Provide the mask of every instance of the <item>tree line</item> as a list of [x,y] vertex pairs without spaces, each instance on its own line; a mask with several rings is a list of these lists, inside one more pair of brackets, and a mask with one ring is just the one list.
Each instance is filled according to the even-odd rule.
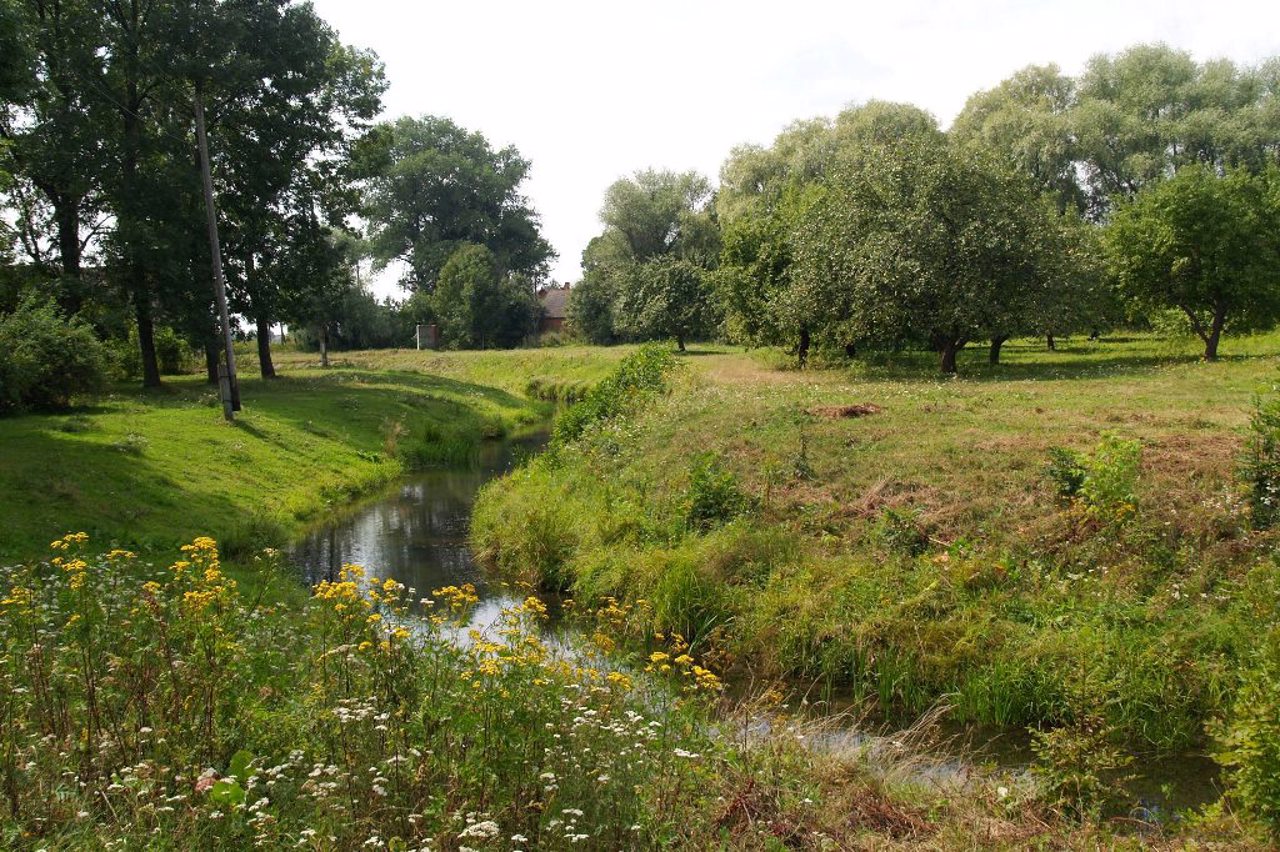
[[[496,150],[481,136],[435,116],[377,122],[387,81],[376,54],[344,44],[308,3],[277,0],[0,0],[0,315],[25,305],[28,321],[52,303],[63,320],[91,327],[98,338],[130,346],[144,386],[159,385],[167,338],[205,352],[211,376],[216,368],[217,336],[194,128],[194,104],[202,102],[207,118],[219,225],[232,309],[256,332],[262,373],[271,376],[271,327],[285,322],[324,344],[332,338],[409,344],[414,321],[438,321],[451,345],[512,345],[537,323],[536,288],[553,253],[540,234],[538,218],[519,190],[530,166],[513,147]],[[362,280],[362,260],[376,269],[400,262],[413,295],[406,305],[378,303]]]
[[601,215],[604,229],[583,254],[584,277],[570,302],[571,319],[580,334],[596,342],[653,337],[717,336],[748,345],[787,345],[803,363],[814,346],[845,350],[923,347],[937,352],[943,372],[955,372],[958,351],[981,341],[997,363],[1003,343],[1013,336],[1042,335],[1052,348],[1055,337],[1174,317],[1203,339],[1207,359],[1215,358],[1221,333],[1271,326],[1280,315],[1280,58],[1245,68],[1223,59],[1198,64],[1189,54],[1162,45],[1139,45],[1114,56],[1096,56],[1076,78],[1051,65],[1025,68],[992,89],[975,94],[945,133],[932,115],[911,105],[873,101],[826,118],[794,122],[768,146],[735,147],[722,167],[718,189],[697,174],[643,171],[608,188]]

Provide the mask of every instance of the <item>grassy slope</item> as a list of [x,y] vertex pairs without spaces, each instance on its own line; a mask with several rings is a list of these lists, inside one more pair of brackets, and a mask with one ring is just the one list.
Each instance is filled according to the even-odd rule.
[[[529,471],[485,495],[477,515],[476,542],[507,568],[537,567],[545,574],[569,573],[583,594],[621,594],[654,602],[656,625],[705,634],[718,627],[727,646],[769,669],[848,682],[887,705],[918,711],[944,695],[970,718],[1016,724],[1067,719],[1097,703],[1134,743],[1177,748],[1199,740],[1202,722],[1223,707],[1252,634],[1275,607],[1265,594],[1269,565],[1250,570],[1271,544],[1243,527],[1234,469],[1252,396],[1274,378],[1280,335],[1233,340],[1219,364],[1197,362],[1193,348],[1146,339],[1064,344],[1053,354],[1031,341],[1005,346],[1005,364],[987,367],[983,351],[969,352],[958,379],[939,379],[924,356],[806,372],[779,369],[782,356],[710,350],[693,357],[677,391],[620,434],[605,435],[566,464]],[[1058,501],[1044,475],[1049,446],[1090,449],[1107,430],[1144,442],[1139,520],[1122,530],[1097,529]],[[761,506],[750,520],[703,536],[684,530],[682,515],[693,460],[708,450],[718,455]],[[919,559],[896,552],[882,533],[887,509],[915,520],[931,541]],[[870,418],[832,419],[805,413],[813,407],[862,402],[884,407]],[[802,449],[813,477],[798,478]]]
[[[169,546],[202,533],[216,536],[232,547],[276,541],[324,511],[401,473],[404,459],[427,441],[492,434],[537,421],[547,414],[546,405],[525,399],[519,392],[532,376],[564,374],[574,381],[591,379],[616,358],[612,351],[555,350],[562,357],[545,359],[528,352],[458,353],[340,353],[331,370],[304,369],[305,358],[282,353],[282,379],[270,382],[247,378],[241,383],[245,409],[234,425],[224,424],[214,393],[195,376],[167,379],[164,390],[147,394],[125,387],[93,404],[63,415],[31,415],[0,419],[0,494],[4,494],[0,530],[0,560],[42,554],[51,539],[73,529],[89,532],[96,542],[145,547]],[[387,423],[400,422],[405,431],[390,454],[386,441]]]

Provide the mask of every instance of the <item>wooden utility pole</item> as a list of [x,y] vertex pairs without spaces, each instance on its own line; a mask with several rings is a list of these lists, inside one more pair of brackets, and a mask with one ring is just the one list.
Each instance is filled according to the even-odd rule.
[[197,139],[208,225],[208,233],[211,253],[213,282],[216,305],[224,338],[225,364],[219,366],[219,386],[222,399],[224,416],[227,421],[234,421],[234,412],[241,410],[233,344],[233,333],[230,325],[224,277],[220,254],[220,245],[202,98],[202,89],[198,80],[195,84],[195,110]]

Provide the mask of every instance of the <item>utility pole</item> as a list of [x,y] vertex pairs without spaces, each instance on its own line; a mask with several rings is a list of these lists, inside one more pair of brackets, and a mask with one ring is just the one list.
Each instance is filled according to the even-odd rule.
[[197,80],[195,84],[195,111],[197,139],[208,225],[208,233],[212,262],[213,285],[216,305],[224,339],[225,365],[219,365],[219,384],[223,407],[224,418],[229,422],[234,420],[234,412],[241,410],[233,344],[233,335],[229,320],[225,283],[220,253],[220,245],[205,124],[201,83]]

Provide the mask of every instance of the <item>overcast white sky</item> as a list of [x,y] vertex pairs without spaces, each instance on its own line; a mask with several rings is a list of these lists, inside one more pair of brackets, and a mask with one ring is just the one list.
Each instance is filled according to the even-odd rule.
[[[485,134],[496,147],[513,143],[533,164],[526,190],[558,255],[552,274],[557,281],[578,280],[582,248],[600,229],[598,210],[608,184],[641,168],[695,169],[714,179],[731,146],[746,142],[768,144],[782,127],[798,118],[835,114],[847,104],[877,98],[910,102],[930,110],[946,127],[972,92],[991,87],[1024,65],[1056,62],[1068,73],[1078,73],[1091,55],[1146,41],[1163,41],[1191,52],[1199,60],[1224,56],[1246,64],[1280,53],[1280,1],[1128,0],[953,2],[894,0],[872,4],[784,0],[597,2],[431,2],[427,0],[314,0],[315,7],[348,44],[374,49],[385,63],[390,86],[385,100],[387,116],[438,114]],[[399,294],[384,275],[379,291]]]

